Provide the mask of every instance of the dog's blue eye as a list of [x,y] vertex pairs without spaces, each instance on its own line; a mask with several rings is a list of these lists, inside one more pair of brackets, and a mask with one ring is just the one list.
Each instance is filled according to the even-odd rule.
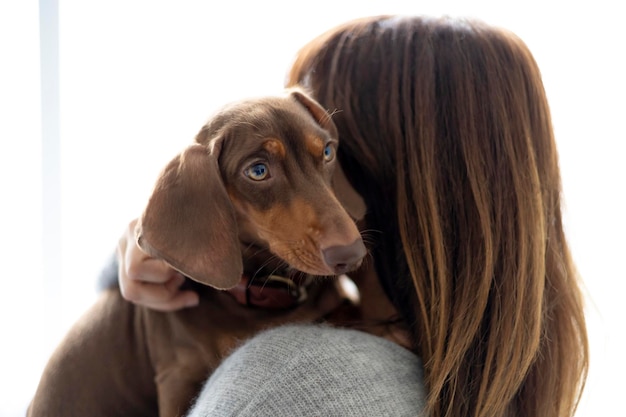
[[260,181],[266,179],[269,174],[269,170],[265,163],[258,163],[249,167],[244,171],[245,175],[251,179],[256,181]]
[[324,154],[323,152],[324,158],[324,160],[327,162],[331,161],[334,157],[335,154],[334,149],[332,145],[328,144],[324,149]]

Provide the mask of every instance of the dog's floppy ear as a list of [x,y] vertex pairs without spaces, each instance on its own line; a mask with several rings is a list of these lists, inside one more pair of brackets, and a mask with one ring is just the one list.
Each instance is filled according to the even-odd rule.
[[314,100],[301,90],[296,88],[290,90],[290,95],[296,99],[302,106],[304,106],[320,126],[329,132],[332,138],[337,139],[338,135],[337,129],[330,116],[322,106],[318,102]]
[[138,244],[146,252],[153,257],[162,259],[185,275],[197,281],[219,289],[233,288],[240,280],[243,270],[235,213],[222,181],[217,161],[220,145],[216,145],[210,150],[206,145],[194,144],[189,147],[170,162],[160,174],[147,206],[135,230]]
[[[366,208],[366,204],[362,198],[351,185],[345,176],[340,164],[337,164],[334,171],[332,180],[333,188],[337,198],[342,205],[354,220],[360,220],[365,216]],[[338,134],[337,129],[330,116],[321,105],[299,89],[293,89],[289,92],[298,102],[306,108],[320,126],[328,131],[333,138],[338,139]]]

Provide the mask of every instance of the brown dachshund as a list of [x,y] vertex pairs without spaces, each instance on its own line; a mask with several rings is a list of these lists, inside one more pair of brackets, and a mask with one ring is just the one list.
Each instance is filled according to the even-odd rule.
[[[249,100],[226,107],[205,125],[192,145],[170,162],[161,174],[136,230],[138,244],[153,257],[162,259],[194,281],[188,281],[200,294],[200,306],[171,313],[159,312],[124,301],[117,287],[107,290],[93,308],[72,329],[48,362],[28,413],[30,417],[45,416],[151,416],[172,417],[184,415],[206,379],[234,347],[262,329],[289,322],[320,320],[339,303],[331,281],[313,277],[339,275],[358,267],[367,252],[353,219],[362,217],[364,206],[343,177],[336,160],[337,130],[324,109],[300,90],[291,90],[284,96]],[[341,203],[334,197],[333,188],[340,188]]]

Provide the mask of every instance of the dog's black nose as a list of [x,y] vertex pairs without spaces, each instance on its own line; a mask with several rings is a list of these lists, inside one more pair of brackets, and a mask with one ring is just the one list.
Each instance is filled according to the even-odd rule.
[[354,243],[344,246],[334,246],[324,249],[323,252],[324,259],[327,265],[332,268],[336,274],[342,274],[348,272],[357,268],[366,254],[366,249],[362,239],[357,239]]

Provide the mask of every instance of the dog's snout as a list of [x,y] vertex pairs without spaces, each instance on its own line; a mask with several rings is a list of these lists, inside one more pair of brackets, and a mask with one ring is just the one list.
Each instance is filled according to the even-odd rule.
[[348,272],[357,268],[366,254],[366,249],[363,242],[359,237],[356,241],[349,245],[334,246],[326,248],[322,251],[326,264],[337,274],[342,274]]

